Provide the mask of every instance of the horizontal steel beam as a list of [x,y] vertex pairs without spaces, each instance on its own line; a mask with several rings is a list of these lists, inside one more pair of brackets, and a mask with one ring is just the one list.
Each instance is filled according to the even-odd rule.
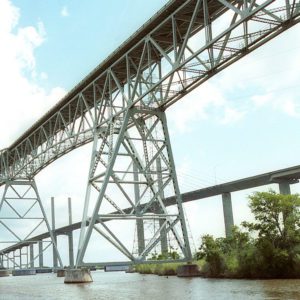
[[[146,110],[140,117],[145,119],[151,110],[158,107],[164,110],[210,78],[296,24],[300,21],[300,1],[248,0],[187,0],[183,1],[172,0],[161,11],[152,18],[81,82],[63,99],[9,147],[0,151],[0,183],[9,178],[13,179],[20,177],[31,178],[54,161],[72,150],[92,141],[97,134],[101,137],[101,132],[105,131],[110,119],[121,123],[126,111],[133,106]],[[221,32],[211,30],[224,14],[228,17]],[[197,43],[193,42],[193,38],[200,39]]]
[[[290,184],[297,183],[300,178],[300,165],[292,167],[278,170],[266,173],[229,182],[222,184],[200,189],[194,191],[181,194],[183,203],[202,199],[223,194],[224,193],[233,192],[276,183],[286,182]],[[6,248],[1,251],[0,252],[7,253],[29,245],[43,239],[49,238],[50,234],[46,232],[28,240]],[[73,231],[81,228],[81,222],[77,222],[57,229],[54,231],[54,235],[67,235]],[[176,204],[176,200],[175,197],[169,197],[164,200],[165,206],[170,206]],[[124,212],[129,213],[133,208],[128,208],[123,210]],[[108,221],[111,219],[106,219],[101,221],[104,222]],[[118,214],[118,212],[114,212],[111,214]],[[95,222],[99,224],[99,221]]]

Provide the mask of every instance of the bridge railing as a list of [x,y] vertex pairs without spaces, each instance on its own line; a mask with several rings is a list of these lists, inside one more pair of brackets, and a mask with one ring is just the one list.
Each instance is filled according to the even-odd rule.
[[[68,152],[92,140],[95,133],[99,128],[115,125],[121,121],[128,107],[137,106],[150,109],[159,107],[164,110],[178,100],[216,74],[287,29],[299,22],[300,8],[299,1],[264,0],[250,1],[226,1],[189,0],[185,1],[172,1],[167,10],[162,12],[160,18],[155,18],[138,34],[134,36],[114,54],[114,59],[107,60],[94,71],[67,97],[31,128],[32,129],[8,149],[0,153],[1,167],[1,178],[32,177],[54,160]],[[145,119],[147,114],[141,113],[140,117]]]

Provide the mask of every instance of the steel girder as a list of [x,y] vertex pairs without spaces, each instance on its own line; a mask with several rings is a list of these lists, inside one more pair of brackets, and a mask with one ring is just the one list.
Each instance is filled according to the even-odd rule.
[[[182,205],[168,131],[165,113],[158,109],[131,108],[117,118],[113,117],[113,108],[111,108],[111,117],[106,130],[96,134],[93,147],[81,229],[76,266],[84,265],[83,259],[93,230],[99,233],[129,259],[134,262],[145,261],[147,256],[156,245],[162,243],[164,251],[168,252],[165,236],[169,234],[176,239],[182,258],[187,261],[191,260],[191,254]],[[122,222],[151,220],[160,224],[149,241],[145,244],[138,256],[134,256],[129,250],[128,246],[121,239],[119,231],[115,232],[105,222],[107,219]],[[165,194],[176,194],[176,205],[168,209],[163,202]],[[115,209],[117,213],[111,214],[111,208]],[[123,210],[130,205],[130,210]]]
[[[55,239],[51,230],[34,180],[16,180],[12,181],[6,181],[0,204],[0,225],[2,232],[2,237],[0,241],[0,254],[6,261],[8,265],[12,265],[13,268],[19,268],[28,267],[34,264],[34,261],[48,248],[52,245],[58,257],[61,268],[62,266],[62,261],[57,250]],[[33,237],[37,230],[41,229],[43,227],[50,233],[50,240],[44,241],[44,245],[41,252],[28,260],[28,246],[38,243],[40,241],[32,239],[29,243],[27,240]],[[13,252],[13,256],[3,250],[1,245],[16,244],[20,245],[17,255],[15,249]],[[26,256],[26,262],[22,261],[23,256]],[[18,257],[19,262],[16,261],[16,257]],[[23,247],[27,252],[22,251]]]
[[[116,118],[133,106],[152,109],[159,107],[165,109],[211,77],[279,34],[299,22],[300,10],[300,0],[238,0],[234,1],[220,0],[195,0],[177,1],[173,0],[164,8],[87,77],[47,114],[9,148],[0,152],[0,183],[17,177],[30,178],[56,159],[74,149],[93,140],[95,132],[106,131],[111,115]],[[133,126],[130,121],[127,126]]]

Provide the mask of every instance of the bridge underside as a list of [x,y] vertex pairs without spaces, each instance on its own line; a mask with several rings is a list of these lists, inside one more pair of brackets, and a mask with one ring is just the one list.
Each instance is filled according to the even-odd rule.
[[[288,168],[262,174],[246,178],[201,189],[181,194],[182,202],[184,203],[219,195],[229,194],[238,191],[276,183],[280,188],[283,183],[287,186],[298,182],[300,178],[300,166],[297,166]],[[2,253],[6,255],[15,251],[20,251],[21,248],[31,247],[34,244],[50,238],[51,230],[37,236],[35,236],[30,239],[15,244],[2,250]],[[53,233],[54,236],[65,235],[70,236],[72,232],[81,228],[82,222],[78,222],[56,229]],[[91,266],[97,265],[97,266],[130,264],[133,262],[127,261],[125,262],[105,262],[101,264],[93,262],[87,264]],[[176,197],[171,196],[164,199],[164,203],[166,207],[176,204]],[[128,208],[123,211],[129,214],[130,208]],[[116,215],[119,211],[113,211],[112,214]],[[102,222],[107,222],[111,220],[106,219]],[[96,224],[98,224],[100,220],[96,220]],[[145,207],[141,204],[141,208]],[[285,191],[279,191],[282,193]]]
[[[33,180],[35,175],[55,160],[76,148],[92,141],[93,145],[77,258],[77,267],[84,264],[84,257],[93,231],[97,231],[105,239],[132,261],[143,261],[155,246],[160,242],[162,251],[168,251],[166,236],[171,233],[178,246],[184,259],[190,260],[191,256],[185,222],[165,114],[167,108],[198,86],[227,67],[299,22],[300,18],[300,0],[189,0],[183,1],[175,0],[170,2],[83,80],[62,100],[18,139],[14,144],[0,152],[0,185],[19,180]],[[135,221],[139,238],[138,255],[134,257],[120,238],[104,223],[108,219]],[[146,219],[158,224],[148,244],[144,244],[145,238],[143,228]],[[176,209],[167,209],[164,201],[173,201]],[[109,213],[111,205],[116,210],[116,214]],[[164,199],[175,194],[175,198]]]

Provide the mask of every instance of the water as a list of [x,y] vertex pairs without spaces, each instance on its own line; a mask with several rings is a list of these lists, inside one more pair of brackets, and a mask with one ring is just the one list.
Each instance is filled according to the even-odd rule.
[[300,280],[237,280],[192,278],[186,279],[174,277],[162,277],[153,275],[128,274],[121,272],[104,273],[103,271],[92,272],[94,282],[89,284],[77,284],[67,285],[63,283],[63,278],[57,278],[55,274],[39,274],[35,276],[9,277],[0,278],[0,300],[20,299],[24,300],[41,299],[45,300],[52,299],[69,299],[73,300],[82,299],[103,299],[107,300],[114,299],[130,300],[141,299],[146,300],[165,299],[176,300],[195,299],[199,300],[204,299],[224,299],[228,300],[233,299],[253,300],[260,299],[282,299],[286,300],[293,299],[300,299]]

